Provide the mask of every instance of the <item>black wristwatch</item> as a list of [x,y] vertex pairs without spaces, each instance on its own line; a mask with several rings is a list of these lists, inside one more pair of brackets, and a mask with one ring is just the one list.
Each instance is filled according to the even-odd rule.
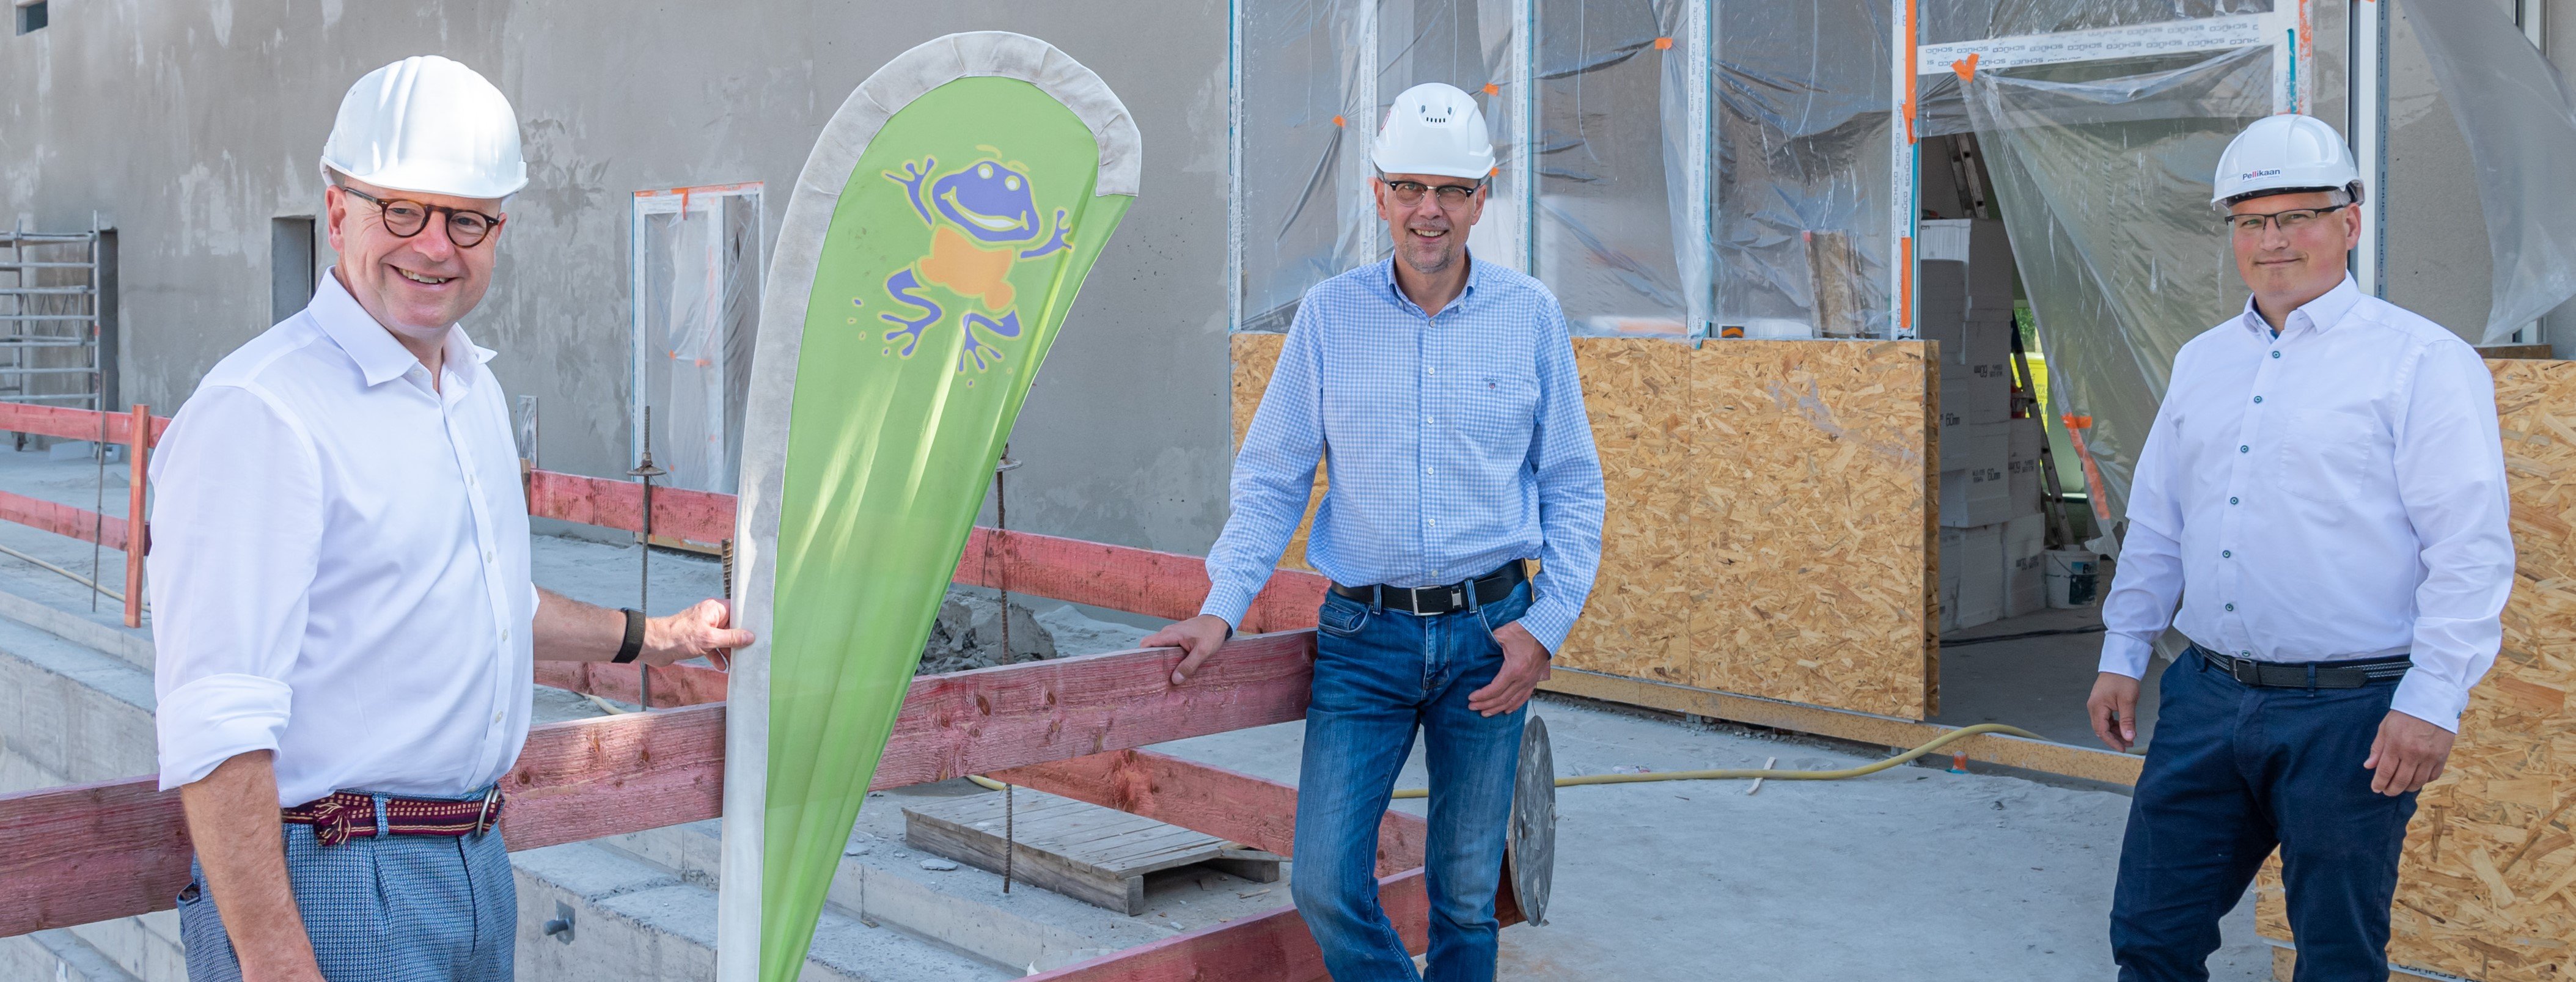
[[620,608],[626,619],[624,636],[621,645],[613,659],[614,663],[623,664],[632,662],[640,654],[644,637],[646,618],[641,611],[630,608]]

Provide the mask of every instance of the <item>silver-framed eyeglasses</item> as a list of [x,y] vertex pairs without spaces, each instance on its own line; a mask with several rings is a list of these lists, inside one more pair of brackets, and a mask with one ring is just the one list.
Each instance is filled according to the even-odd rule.
[[2243,236],[2259,235],[2267,224],[2276,225],[2285,234],[2294,234],[2327,214],[2353,205],[2349,203],[2321,208],[2293,209],[2271,213],[2248,213],[2223,216],[2221,220],[2224,228],[2232,234]]

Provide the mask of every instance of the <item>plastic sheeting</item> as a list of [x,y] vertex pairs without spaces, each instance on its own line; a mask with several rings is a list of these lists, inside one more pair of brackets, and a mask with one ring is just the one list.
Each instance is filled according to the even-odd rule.
[[1889,5],[1879,0],[1825,0],[1810,4],[1723,2],[1717,6],[1716,115],[1712,167],[1717,300],[1720,324],[1760,326],[1766,322],[1814,326],[1815,282],[1807,239],[1815,232],[1843,232],[1859,259],[1852,271],[1867,334],[1887,336],[1887,310],[1890,59]]
[[2496,5],[2406,1],[2397,8],[2410,22],[2470,151],[2493,261],[2490,309],[2481,343],[2494,344],[2576,295],[2576,197],[2566,193],[2567,162],[2576,159],[2576,103],[2562,77]]
[[2208,204],[2209,182],[2221,150],[2243,126],[2272,112],[2273,51],[2263,47],[2141,59],[2120,59],[1978,73],[1965,87],[1965,105],[1978,133],[2050,371],[2051,400],[2093,420],[2079,435],[2102,483],[2094,491],[2115,516],[2125,504],[2135,453],[2144,443],[2176,353],[2187,340],[2240,310],[2244,298],[2226,238]]
[[1690,104],[1684,48],[1677,37],[1684,13],[1682,0],[1540,0],[1538,7],[1536,178],[1537,275],[1555,291],[1576,334],[1685,336],[1694,324],[1708,323],[1712,306],[1707,243],[1691,241],[1695,224],[1688,215]]
[[[1375,213],[1368,148],[1390,98],[1417,83],[1441,81],[1479,95],[1498,146],[1506,150],[1517,141],[1506,91],[1514,25],[1513,4],[1504,0],[1269,0],[1238,6],[1240,92],[1240,331],[1285,331],[1303,291],[1324,279],[1386,255],[1390,245],[1384,224]],[[1469,239],[1481,259],[1518,267],[1523,261],[1511,243],[1518,236],[1520,176],[1506,166],[1489,192],[1486,212]]]
[[760,196],[757,188],[716,194],[638,197],[635,218],[634,320],[639,427],[644,405],[653,408],[651,443],[656,463],[670,472],[666,486],[734,493],[743,413],[760,294]]

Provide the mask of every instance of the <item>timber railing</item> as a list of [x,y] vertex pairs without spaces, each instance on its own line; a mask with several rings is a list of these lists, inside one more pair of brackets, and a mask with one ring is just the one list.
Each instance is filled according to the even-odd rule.
[[[916,678],[912,684],[871,787],[897,787],[977,774],[1138,814],[1283,855],[1293,853],[1293,787],[1140,749],[1154,743],[1302,719],[1311,682],[1314,613],[1327,584],[1316,574],[1282,570],[1260,594],[1237,640],[1182,687],[1167,681],[1180,655],[1173,649],[1134,650]],[[503,785],[511,800],[501,824],[513,851],[721,817],[725,673],[705,667],[653,668],[652,705],[672,708],[537,726]],[[187,877],[192,850],[177,797],[149,776],[0,796],[0,937],[171,908]],[[954,577],[958,583],[1172,619],[1194,614],[1209,585],[1201,559],[1035,534],[973,529]],[[1321,956],[1293,907],[1282,907],[1043,973],[1046,980],[1325,979]],[[104,440],[131,446],[134,477],[129,514],[142,514],[143,459],[169,423],[139,407],[124,415],[0,403],[0,429],[72,439]],[[643,495],[633,483],[532,470],[526,481],[531,515],[641,532]],[[1424,951],[1429,911],[1422,875],[1424,822],[1392,811],[1382,821],[1378,870],[1382,903],[1412,951]],[[128,624],[137,620],[145,534],[129,537],[126,521],[0,491],[0,518],[128,550]],[[733,534],[734,502],[730,495],[657,488],[651,526],[657,534],[719,542]],[[642,687],[635,667],[542,661],[537,682],[632,701]],[[1522,921],[1505,877],[1497,911],[1506,925]]]

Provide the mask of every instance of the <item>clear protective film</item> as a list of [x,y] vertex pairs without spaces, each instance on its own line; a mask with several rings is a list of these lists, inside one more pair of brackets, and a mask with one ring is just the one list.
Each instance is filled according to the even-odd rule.
[[1686,337],[1692,323],[1705,323],[1710,307],[1706,243],[1690,241],[1686,140],[1692,131],[1684,54],[1675,39],[1685,13],[1682,0],[1539,0],[1536,62],[1537,130],[1535,144],[1537,274],[1558,296],[1574,334]]
[[2397,8],[2411,25],[2470,152],[2493,261],[2490,313],[2483,327],[2453,323],[2454,331],[2474,332],[2480,344],[2495,344],[2576,295],[2576,198],[2565,185],[2570,161],[2576,161],[2576,103],[2562,77],[2502,11],[2492,5],[2406,1]]
[[[1890,6],[1879,0],[1827,0],[1809,5],[1719,1],[1715,8],[1716,51],[1712,177],[1718,323],[1745,327],[1747,337],[1890,336],[1887,291],[1890,98]],[[1817,286],[1837,279],[1850,285],[1857,322],[1838,324],[1817,315]]]
[[761,214],[757,185],[702,194],[658,193],[637,196],[634,212],[634,332],[638,437],[643,407],[651,406],[651,446],[657,465],[668,471],[667,486],[724,493],[736,491],[735,463],[740,453],[742,420],[759,309]]
[[[1499,151],[1515,144],[1509,66],[1515,18],[1510,0],[1286,0],[1239,6],[1238,254],[1241,296],[1237,332],[1285,332],[1305,289],[1340,272],[1383,257],[1390,247],[1385,226],[1375,213],[1370,143],[1392,97],[1415,84],[1444,81],[1478,96]],[[1507,165],[1495,176],[1485,213],[1469,239],[1479,258],[1519,267],[1519,176]]]
[[[1924,105],[1964,100],[1965,116],[1979,138],[2049,368],[2051,400],[2062,413],[2078,417],[2077,440],[2098,514],[2122,515],[2134,460],[2156,413],[2174,356],[2183,343],[2241,309],[2244,293],[2208,193],[2218,154],[2243,126],[2274,111],[2274,50],[2268,46],[2067,63],[1926,78]],[[1926,113],[1930,131],[1960,121],[1955,111]]]

